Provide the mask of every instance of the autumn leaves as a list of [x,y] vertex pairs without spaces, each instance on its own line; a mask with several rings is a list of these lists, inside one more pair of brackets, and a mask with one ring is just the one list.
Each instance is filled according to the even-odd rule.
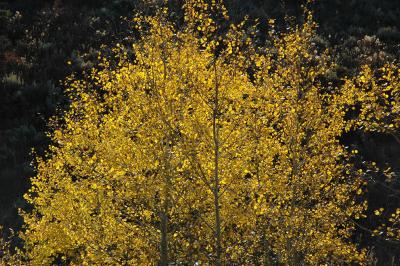
[[[348,120],[345,116],[348,108],[361,101],[361,106],[368,101],[368,108],[375,108],[379,90],[397,93],[388,86],[398,87],[398,72],[392,69],[375,87],[366,89],[364,79],[374,80],[373,74],[365,71],[355,79],[343,79],[344,86],[336,87],[322,78],[336,67],[328,51],[320,52],[312,43],[316,27],[309,12],[305,23],[283,34],[270,33],[270,46],[256,47],[253,43],[254,36],[244,23],[221,30],[216,20],[228,19],[224,5],[216,2],[188,1],[185,6],[185,27],[177,29],[162,10],[152,17],[139,17],[135,19],[139,29],[148,30],[132,48],[136,60],[130,61],[120,46],[115,49],[119,61],[115,68],[106,60],[84,80],[70,79],[68,83],[72,102],[70,110],[64,116],[64,126],[54,132],[50,154],[38,163],[38,174],[32,181],[32,189],[26,196],[34,211],[23,214],[27,229],[23,235],[27,257],[33,265],[49,265],[58,262],[75,265],[167,265],[171,264],[268,265],[279,262],[287,265],[365,263],[365,252],[350,241],[354,228],[353,219],[364,211],[365,204],[356,200],[361,182],[358,171],[350,162],[350,154],[338,141],[345,131],[372,120],[383,121],[381,116],[373,118],[368,110],[362,112],[366,120]],[[387,108],[382,115],[390,115]]]

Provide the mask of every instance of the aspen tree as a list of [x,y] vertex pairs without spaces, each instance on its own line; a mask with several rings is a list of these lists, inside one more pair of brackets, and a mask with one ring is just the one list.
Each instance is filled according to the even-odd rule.
[[[347,108],[357,112],[352,118],[349,128],[366,132],[372,132],[386,134],[391,137],[400,145],[399,129],[400,127],[400,70],[397,62],[391,62],[384,65],[378,69],[374,70],[367,65],[362,66],[360,73],[356,76],[347,80],[344,86],[341,99],[346,104]],[[374,236],[378,236],[382,239],[396,242],[400,240],[400,208],[395,208],[392,213],[387,213],[387,218],[385,222],[374,229],[369,229]],[[382,173],[389,178],[397,175],[389,169],[383,169]],[[373,211],[376,217],[382,216],[384,209],[380,208]],[[379,170],[375,162],[371,162],[372,170]],[[396,195],[400,195],[400,191],[393,189],[392,190]]]
[[259,242],[265,257],[272,253],[276,260],[288,265],[310,264],[315,265],[327,263],[339,264],[364,261],[364,252],[348,241],[354,229],[353,218],[361,215],[364,207],[354,199],[361,181],[348,162],[349,154],[339,142],[339,138],[345,131],[347,124],[344,114],[344,106],[335,102],[335,88],[326,88],[320,80],[336,67],[327,52],[318,52],[312,44],[316,26],[309,14],[305,23],[284,34],[271,33],[273,47],[256,57],[255,63],[258,67],[256,74],[256,88],[253,98],[252,126],[254,151],[252,161],[256,162],[250,171],[254,179],[254,208],[261,227],[258,236],[262,238]]
[[[33,263],[39,265],[52,263],[59,260],[75,264],[147,264],[157,261],[162,265],[167,265],[170,260],[176,259],[170,250],[172,224],[178,212],[175,205],[182,193],[181,189],[185,182],[179,154],[176,148],[179,144],[180,110],[185,104],[184,84],[179,83],[181,61],[179,44],[172,41],[174,34],[168,23],[147,17],[142,23],[150,24],[150,34],[133,46],[137,58],[134,63],[126,61],[126,55],[118,51],[121,60],[116,69],[111,69],[107,60],[102,63],[104,70],[92,72],[89,81],[72,81],[70,85],[72,98],[71,110],[65,114],[65,127],[55,131],[52,137],[55,145],[50,148],[51,154],[45,161],[38,160],[38,175],[33,181],[33,186],[26,198],[36,207],[32,214],[26,214],[25,218],[29,227],[25,233],[26,245]],[[101,88],[99,93],[94,90],[92,83]]]
[[[235,131],[240,121],[241,102],[248,83],[246,75],[228,64],[224,59],[215,59],[211,43],[204,50],[204,43],[193,35],[193,28],[176,33],[162,11],[155,17],[137,17],[138,28],[145,27],[150,31],[133,48],[136,57],[134,62],[129,62],[121,49],[115,48],[120,63],[113,69],[107,60],[103,59],[102,70],[93,70],[86,80],[70,80],[71,109],[63,117],[64,126],[52,133],[53,145],[47,158],[38,161],[38,175],[32,180],[33,186],[25,198],[36,207],[32,213],[23,215],[28,227],[23,236],[30,259],[35,265],[49,264],[59,261],[75,264],[146,264],[156,262],[164,266],[171,262],[188,261],[199,262],[209,251],[215,254],[211,260],[220,265],[225,257],[223,232],[239,213],[230,207],[231,198],[225,195],[234,195],[238,190],[233,186],[239,183],[240,167],[237,167],[241,142],[236,142],[241,131]],[[197,179],[199,170],[192,167],[195,162],[206,174]],[[210,213],[207,208],[210,191],[214,209]],[[200,181],[208,185],[208,191],[197,187]],[[190,219],[199,215],[203,221],[194,223]],[[196,225],[199,230],[194,232],[187,227]],[[211,224],[213,228],[211,233],[205,228]],[[189,249],[197,247],[201,249],[194,253]],[[231,236],[230,243],[234,243],[237,239]],[[236,168],[238,173],[229,173]],[[218,168],[222,160],[224,167]],[[235,234],[234,230],[230,228],[230,234]]]
[[186,137],[188,141],[186,152],[191,162],[192,170],[196,177],[204,188],[200,193],[206,211],[202,213],[204,224],[198,232],[198,237],[204,239],[204,253],[211,253],[212,257],[203,258],[216,265],[220,265],[240,262],[245,263],[247,250],[243,248],[241,224],[246,224],[248,203],[242,202],[245,197],[247,184],[244,176],[246,160],[243,149],[247,142],[245,125],[246,101],[253,87],[246,72],[246,60],[245,53],[240,49],[244,46],[251,45],[250,39],[244,35],[243,24],[231,25],[222,38],[215,35],[220,29],[217,20],[227,21],[228,17],[226,8],[217,0],[209,4],[202,1],[188,1],[185,6],[186,18],[189,35],[199,36],[200,43],[204,50],[204,68],[197,68],[195,72],[191,73],[191,78],[196,81],[191,105],[191,109],[186,118]]
[[[110,61],[101,57],[102,63],[81,79],[71,77],[66,83],[72,104],[62,118],[53,121],[58,125],[50,135],[53,143],[45,157],[37,159],[37,174],[32,180],[32,187],[25,197],[34,209],[24,214],[25,230],[21,236],[25,242],[26,255],[32,265],[50,265],[58,263],[73,265],[153,265],[157,264],[268,265],[275,263],[286,265],[365,264],[365,252],[352,242],[355,220],[361,218],[366,205],[359,201],[362,173],[351,164],[351,152],[338,141],[345,132],[365,123],[374,126],[389,119],[396,121],[397,104],[393,109],[377,100],[389,86],[377,81],[372,98],[371,90],[359,85],[367,76],[367,66],[358,77],[341,79],[343,86],[326,83],[323,79],[336,67],[328,51],[319,51],[313,44],[316,27],[311,15],[306,12],[306,22],[283,33],[270,33],[271,46],[255,48],[253,35],[246,30],[247,21],[222,28],[220,24],[229,24],[229,16],[221,1],[185,1],[183,26],[178,27],[168,20],[168,9],[160,9],[155,16],[137,16],[134,22],[142,37],[131,47],[134,59],[130,59],[123,46],[114,47],[115,57]],[[361,116],[347,120],[348,107],[361,104]],[[391,84],[398,88],[398,84],[391,78]]]

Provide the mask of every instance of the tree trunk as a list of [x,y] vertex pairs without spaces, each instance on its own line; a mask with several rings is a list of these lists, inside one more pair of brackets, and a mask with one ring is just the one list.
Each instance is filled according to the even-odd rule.
[[[161,234],[160,253],[160,266],[167,266],[168,264],[168,237],[167,233],[168,227],[168,218],[167,214],[164,209],[161,215]],[[168,207],[167,206],[167,205],[168,204],[164,203],[164,208]]]
[[214,187],[213,191],[214,199],[214,203],[215,229],[214,227],[215,233],[215,244],[216,260],[215,264],[218,266],[222,265],[222,260],[221,255],[222,257],[221,234],[221,220],[220,213],[219,192],[220,188],[219,169],[219,137],[218,126],[217,122],[219,109],[219,91],[217,82],[216,71],[216,66],[215,69],[215,96],[214,100],[213,121],[213,127],[214,149]]
[[163,203],[162,210],[160,216],[161,223],[160,228],[161,233],[160,248],[160,266],[167,266],[169,261],[168,254],[168,217],[170,205],[171,173],[170,156],[171,155],[170,146],[170,142],[165,145],[167,145],[164,157],[165,163],[164,179],[163,198]]

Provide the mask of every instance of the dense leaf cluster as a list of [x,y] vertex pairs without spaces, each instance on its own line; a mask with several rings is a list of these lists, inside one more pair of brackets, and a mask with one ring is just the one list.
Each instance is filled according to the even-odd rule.
[[[137,32],[120,17],[130,17],[133,10],[152,11],[148,8],[158,1],[148,3],[132,0],[95,1],[0,1],[0,87],[1,91],[0,120],[0,223],[6,227],[18,227],[21,222],[17,219],[16,210],[21,207],[28,208],[21,195],[29,188],[29,177],[33,175],[31,148],[35,148],[39,154],[43,154],[49,141],[45,134],[47,119],[65,107],[67,102],[60,81],[74,71],[80,72],[97,64],[97,51],[107,52],[107,48],[101,48],[101,44],[126,43],[132,42],[127,37],[137,37]],[[382,66],[388,60],[400,58],[399,48],[400,38],[400,2],[387,0],[324,1],[320,0],[312,6],[319,26],[318,34],[313,41],[321,48],[334,48],[337,65],[336,69],[329,73],[327,82],[338,82],[339,78],[356,73],[362,64],[367,63],[377,68]],[[362,167],[364,161],[375,161],[379,169],[368,171],[367,197],[369,202],[369,214],[383,207],[382,215],[369,215],[359,228],[378,228],[383,223],[387,223],[394,211],[399,205],[399,158],[400,146],[396,140],[398,132],[392,131],[365,133],[358,131],[345,135],[341,140],[345,145],[358,150],[355,163]],[[294,16],[293,23],[303,21],[299,1],[269,1],[226,1],[229,14],[233,21],[239,21],[246,15],[260,19],[259,34],[261,42],[267,38],[266,31],[269,19],[276,19],[276,28],[280,30],[294,25],[285,20],[285,15]],[[367,246],[374,246],[374,254],[382,264],[398,261],[399,243],[386,241],[384,237],[370,237],[370,232],[360,229],[356,240]],[[169,6],[176,11],[171,17],[181,19],[180,1],[170,1]],[[384,170],[388,167],[392,168],[390,178]],[[355,105],[355,114],[359,111]]]

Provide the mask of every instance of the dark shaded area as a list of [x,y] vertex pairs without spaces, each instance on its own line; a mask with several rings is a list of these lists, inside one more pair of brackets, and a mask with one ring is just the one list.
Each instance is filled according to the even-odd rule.
[[[132,16],[134,10],[144,9],[144,5],[137,0],[0,0],[0,223],[6,227],[18,228],[21,224],[17,214],[17,209],[26,207],[21,195],[29,188],[29,177],[33,175],[31,148],[35,149],[37,153],[43,154],[49,142],[45,134],[47,119],[67,106],[60,81],[74,71],[79,72],[96,64],[97,53],[103,44],[108,45],[118,42],[129,42],[126,36],[134,36],[128,23],[120,18]],[[388,0],[318,0],[313,7],[316,19],[320,25],[317,43],[325,47],[333,47],[340,67],[331,79],[355,73],[362,62],[380,66],[385,60],[400,59],[400,1]],[[276,18],[278,26],[284,29],[288,26],[284,19],[286,15],[295,16],[300,22],[302,13],[299,2],[295,0],[262,0],[242,1],[226,0],[232,19],[238,21],[247,14],[254,18],[260,18],[260,38],[265,37],[266,21],[271,18]],[[349,147],[360,149],[358,161],[375,161],[381,167],[391,166],[395,173],[400,174],[400,145],[392,136],[354,132],[342,139]],[[368,178],[368,199],[371,210],[383,206],[389,214],[392,209],[400,206],[399,183],[399,174],[389,183],[380,172],[371,174]],[[400,265],[400,244],[392,243],[379,238],[373,238],[361,228],[355,237],[366,246],[373,246],[374,254],[379,265]],[[373,216],[362,223],[366,228],[373,228],[380,222]],[[182,1],[170,1],[169,5],[178,11]]]

